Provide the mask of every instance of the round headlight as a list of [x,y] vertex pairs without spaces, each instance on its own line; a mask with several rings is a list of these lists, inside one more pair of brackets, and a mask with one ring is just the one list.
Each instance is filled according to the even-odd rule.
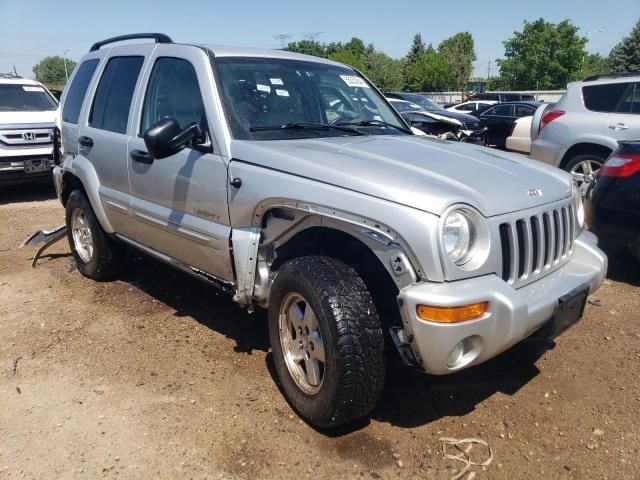
[[460,266],[470,259],[477,235],[475,226],[468,213],[465,210],[457,209],[448,214],[443,224],[442,235],[442,239],[444,250],[451,261]]

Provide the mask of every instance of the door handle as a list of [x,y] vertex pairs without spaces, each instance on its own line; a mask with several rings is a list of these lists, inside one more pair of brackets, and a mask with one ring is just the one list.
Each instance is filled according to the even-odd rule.
[[149,157],[147,152],[140,150],[135,149],[137,150],[132,150],[130,153],[130,158],[135,161],[146,164],[151,164],[153,163],[153,159]]
[[609,128],[618,131],[627,130],[629,127],[626,125],[622,123],[618,123],[614,125],[610,125]]
[[80,136],[78,139],[78,143],[83,146],[88,147],[92,147],[93,145],[93,139],[89,137],[85,136]]

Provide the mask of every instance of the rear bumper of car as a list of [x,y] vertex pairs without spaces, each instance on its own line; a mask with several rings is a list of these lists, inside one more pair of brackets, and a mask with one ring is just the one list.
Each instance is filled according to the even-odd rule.
[[[576,240],[572,257],[567,263],[557,270],[535,282],[515,290],[495,274],[459,281],[440,283],[423,282],[403,289],[398,298],[405,330],[412,351],[422,369],[431,374],[448,374],[488,360],[529,336],[542,327],[553,317],[560,298],[578,289],[587,290],[589,294],[598,289],[604,281],[607,268],[607,257],[597,246],[597,238],[589,232],[583,232]],[[464,322],[448,324],[425,321],[419,318],[417,312],[417,305],[428,305],[442,307],[464,306],[481,302],[489,302],[488,311],[480,318]],[[457,345],[464,345],[464,353],[454,365],[449,365],[448,358]]]
[[585,208],[585,220],[590,229],[602,240],[614,245],[617,245],[626,249],[640,260],[640,213],[631,212],[626,210],[617,209],[613,209],[594,203],[588,199],[584,202]]
[[535,160],[541,161],[553,166],[559,167],[563,153],[563,146],[547,141],[541,138],[538,138],[531,143],[530,152],[530,156]]

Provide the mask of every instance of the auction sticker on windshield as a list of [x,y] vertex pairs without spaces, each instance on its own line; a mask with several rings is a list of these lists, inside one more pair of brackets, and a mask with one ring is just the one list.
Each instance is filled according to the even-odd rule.
[[368,84],[361,78],[357,76],[347,75],[340,75],[340,77],[348,86],[353,87],[370,88]]
[[34,86],[22,86],[23,90],[27,92],[44,92],[44,90],[42,87]]

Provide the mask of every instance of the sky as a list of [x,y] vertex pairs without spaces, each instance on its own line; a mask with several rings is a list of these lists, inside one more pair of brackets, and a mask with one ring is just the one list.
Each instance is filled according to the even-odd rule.
[[19,75],[33,78],[32,67],[46,56],[58,55],[77,60],[87,51],[93,42],[117,35],[138,32],[161,32],[169,35],[175,42],[220,44],[272,48],[280,48],[280,41],[275,36],[281,34],[291,35],[290,41],[300,40],[313,33],[319,42],[347,41],[354,35],[393,57],[403,57],[408,50],[415,33],[421,33],[423,40],[436,46],[444,39],[460,31],[470,31],[475,41],[477,59],[474,74],[487,77],[490,60],[492,75],[496,73],[495,59],[504,56],[503,41],[522,28],[524,20],[532,21],[541,17],[555,23],[568,19],[580,29],[580,34],[588,36],[587,51],[605,55],[629,32],[640,17],[640,0],[455,0],[397,0],[393,2],[378,0],[284,0],[274,1],[244,0],[226,1],[204,0],[111,0],[96,2],[89,0],[0,0],[0,72],[12,71],[14,63]]

